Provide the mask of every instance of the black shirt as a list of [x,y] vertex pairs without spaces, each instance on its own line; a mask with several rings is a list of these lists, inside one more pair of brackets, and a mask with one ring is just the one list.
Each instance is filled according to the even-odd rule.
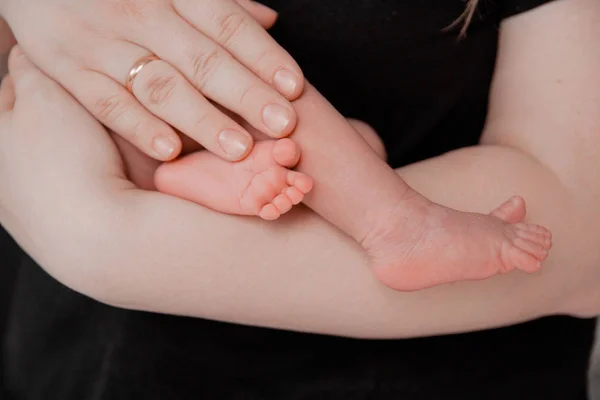
[[[8,344],[8,381],[14,394],[23,399],[76,400],[167,399],[369,400],[388,399],[419,400],[499,400],[514,399],[572,400],[585,398],[587,365],[593,338],[594,321],[552,317],[502,329],[424,339],[377,341],[347,339],[240,326],[203,320],[120,310],[97,303],[60,286],[30,261],[21,268],[12,313]],[[465,9],[463,0],[274,0],[265,2],[280,12],[280,19],[272,33],[300,64],[308,78],[344,115],[364,120],[377,128],[386,146],[391,164],[396,167],[477,142],[482,129],[496,53],[499,20],[550,0],[483,0],[467,38],[457,42],[457,31],[443,31]]]

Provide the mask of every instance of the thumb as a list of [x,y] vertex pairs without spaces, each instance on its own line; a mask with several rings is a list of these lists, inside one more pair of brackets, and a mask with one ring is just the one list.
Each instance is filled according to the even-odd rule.
[[34,89],[34,85],[36,85],[36,81],[40,81],[43,77],[42,73],[38,70],[25,54],[20,46],[16,45],[12,49],[8,59],[9,73],[13,79],[15,93],[17,97],[25,91],[29,91],[30,89]]
[[122,171],[121,161],[116,148],[103,126],[57,83],[48,77],[33,64],[18,45],[14,47],[9,58],[9,68],[13,83],[16,99],[13,114],[13,121],[18,125],[19,135],[14,135],[21,144],[17,146],[22,150],[26,148],[32,154],[38,154],[39,158],[66,168],[73,167],[72,171],[87,172],[91,170],[104,171],[111,169],[114,176]]

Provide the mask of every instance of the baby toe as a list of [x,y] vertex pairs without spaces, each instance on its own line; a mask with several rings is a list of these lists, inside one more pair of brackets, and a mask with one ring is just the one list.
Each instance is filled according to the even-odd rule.
[[270,221],[275,220],[280,217],[281,213],[278,210],[275,205],[271,204],[266,204],[262,209],[259,214],[259,215],[262,219]]
[[541,245],[535,242],[517,237],[513,240],[513,245],[522,250],[528,253],[534,257],[539,260],[543,260],[548,256],[548,251]]
[[540,269],[542,265],[540,260],[536,258],[527,252],[517,247],[512,247],[509,251],[508,257],[510,262],[511,266],[520,270],[530,273],[536,272]]
[[295,205],[301,203],[305,195],[296,188],[292,186],[285,189],[284,192],[292,202]]
[[515,224],[515,227],[522,230],[535,233],[543,234],[547,236],[551,236],[551,235],[550,231],[546,228],[542,226],[533,224],[521,223],[517,223],[519,224]]
[[551,237],[550,237],[542,233],[531,232],[518,229],[516,232],[517,236],[521,238],[538,244],[542,246],[547,250],[551,249],[552,243]]
[[313,186],[313,179],[304,174],[294,171],[289,171],[287,178],[287,184],[296,188],[305,195],[312,190]]
[[274,199],[272,204],[276,207],[280,214],[284,214],[291,210],[293,206],[292,200],[286,195],[284,194],[280,194]]
[[272,153],[273,159],[279,164],[285,167],[291,168],[295,166],[298,162],[300,157],[300,151],[298,147],[295,142],[288,138],[277,140],[273,146]]

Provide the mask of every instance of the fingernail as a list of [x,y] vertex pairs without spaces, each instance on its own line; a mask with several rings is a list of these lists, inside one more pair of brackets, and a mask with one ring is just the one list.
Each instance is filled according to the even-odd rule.
[[263,121],[266,126],[270,129],[273,134],[280,136],[286,132],[286,130],[290,123],[291,118],[290,111],[284,107],[280,105],[276,104],[272,104],[265,107],[263,111]]
[[163,136],[159,136],[153,139],[153,147],[158,156],[163,159],[169,159],[172,155],[176,147],[176,143],[171,139],[167,137]]
[[274,82],[275,86],[279,92],[285,96],[292,96],[295,92],[297,88],[298,84],[298,79],[297,75],[286,69],[279,69],[274,76]]
[[218,140],[219,145],[224,152],[232,158],[236,159],[244,155],[250,145],[250,140],[247,135],[237,131],[229,130],[225,130],[219,135]]

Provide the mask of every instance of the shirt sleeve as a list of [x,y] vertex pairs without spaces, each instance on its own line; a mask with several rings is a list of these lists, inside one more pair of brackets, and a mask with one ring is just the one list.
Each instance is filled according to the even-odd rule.
[[534,8],[542,5],[557,0],[506,0],[502,3],[503,5],[502,14],[502,18],[508,18],[515,15],[528,11]]

